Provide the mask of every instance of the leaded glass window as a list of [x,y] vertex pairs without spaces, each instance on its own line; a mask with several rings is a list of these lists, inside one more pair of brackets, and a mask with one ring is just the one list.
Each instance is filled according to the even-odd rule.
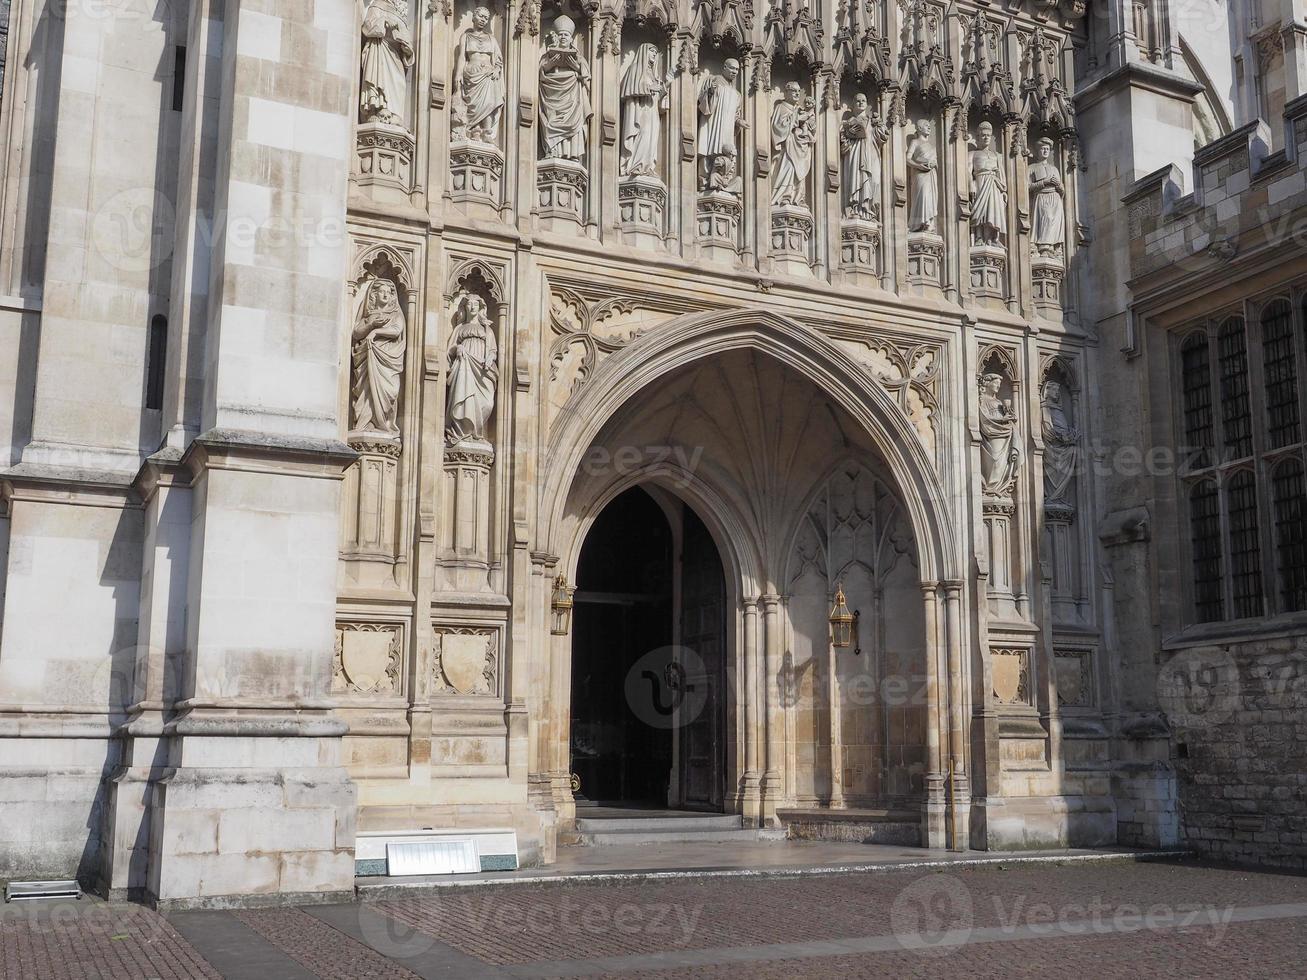
[[1278,300],[1269,305],[1261,317],[1267,428],[1267,447],[1273,449],[1299,442],[1299,398],[1297,382],[1297,368],[1292,310],[1288,301]]
[[1205,479],[1194,485],[1190,493],[1190,514],[1194,585],[1194,598],[1197,615],[1200,623],[1224,619],[1221,536],[1219,498],[1215,480]]
[[1248,371],[1247,346],[1243,319],[1231,316],[1222,326],[1218,335],[1220,392],[1223,441],[1226,459],[1241,459],[1252,455],[1252,437]]
[[1277,560],[1281,606],[1284,611],[1307,610],[1307,487],[1304,480],[1304,464],[1294,456],[1281,461],[1273,470],[1272,487],[1273,507],[1276,530]]

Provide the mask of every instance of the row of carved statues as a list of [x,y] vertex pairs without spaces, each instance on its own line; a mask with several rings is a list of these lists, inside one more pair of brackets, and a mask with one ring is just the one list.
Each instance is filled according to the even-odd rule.
[[[575,21],[565,15],[557,17],[546,35],[539,68],[539,152],[542,160],[585,161],[592,115],[590,67],[577,47]],[[479,5],[455,47],[451,140],[497,146],[506,104],[503,51],[491,28],[491,10]],[[620,178],[658,178],[664,112],[668,110],[672,76],[657,45],[643,42],[627,58],[620,77]],[[400,126],[406,117],[407,75],[413,63],[413,46],[401,0],[372,0],[364,18],[359,120]],[[718,73],[706,72],[696,91],[697,128],[695,144],[700,192],[739,195],[739,135],[748,126],[743,109],[739,60],[726,57]],[[875,220],[880,217],[882,153],[891,131],[866,93],[857,93],[839,128],[841,207],[844,218]],[[805,208],[817,132],[817,105],[798,82],[790,81],[771,111],[769,142],[774,162],[770,193],[772,205]],[[1000,247],[1008,236],[1006,163],[996,144],[993,124],[981,121],[968,156],[972,244]],[[1038,254],[1059,255],[1065,237],[1065,187],[1050,138],[1038,140],[1029,170],[1033,246]],[[918,119],[905,153],[910,175],[909,231],[936,235],[940,209],[939,163],[932,119]]]

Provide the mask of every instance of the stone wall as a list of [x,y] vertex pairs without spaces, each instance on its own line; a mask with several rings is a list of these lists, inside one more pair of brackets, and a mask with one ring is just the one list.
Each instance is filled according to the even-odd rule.
[[1295,636],[1219,646],[1193,647],[1173,654],[1160,668],[1159,692],[1172,732],[1172,758],[1176,772],[1183,844],[1209,857],[1236,862],[1307,868],[1307,774],[1303,767],[1307,728],[1307,637]]

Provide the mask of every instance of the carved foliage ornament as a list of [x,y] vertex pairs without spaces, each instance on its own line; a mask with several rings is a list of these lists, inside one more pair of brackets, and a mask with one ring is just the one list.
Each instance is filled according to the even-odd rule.
[[933,457],[937,451],[936,416],[939,410],[939,394],[941,349],[935,344],[897,344],[885,338],[874,338],[851,347],[851,355],[866,367],[899,406]]

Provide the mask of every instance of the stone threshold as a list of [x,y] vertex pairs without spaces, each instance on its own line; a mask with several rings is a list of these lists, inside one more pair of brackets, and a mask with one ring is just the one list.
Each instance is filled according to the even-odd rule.
[[[1078,863],[1175,861],[1196,856],[1192,850],[1182,848],[1157,850],[1111,849],[1021,852],[933,852],[922,849],[923,858],[892,857],[858,863],[828,862],[793,866],[614,869],[579,871],[532,869],[497,876],[477,875],[426,877],[406,881],[369,879],[357,879],[356,892],[360,901],[376,901],[415,896],[426,892],[473,888],[493,888],[518,885],[544,886],[585,883],[600,884],[704,878],[779,878],[860,873],[876,873],[943,868],[959,869],[1026,864],[1067,864]],[[861,845],[870,848],[882,845]]]

